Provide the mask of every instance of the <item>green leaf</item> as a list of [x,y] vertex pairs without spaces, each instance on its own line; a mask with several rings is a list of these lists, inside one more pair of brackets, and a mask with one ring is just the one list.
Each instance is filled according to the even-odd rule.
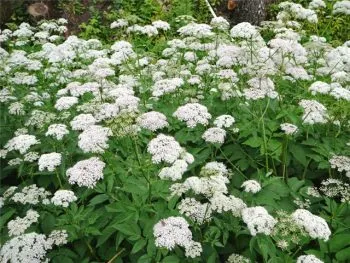
[[112,234],[116,232],[115,228],[114,228],[110,226],[109,226],[103,230],[100,237],[97,239],[97,243],[96,247],[98,247],[105,243]]
[[290,187],[293,192],[296,192],[304,185],[305,181],[303,180],[299,180],[298,178],[294,177],[287,180],[289,181],[287,182],[289,187]]
[[250,138],[244,142],[242,143],[249,146],[253,148],[259,148],[262,144],[262,139],[258,137],[252,137]]
[[137,261],[137,263],[148,263],[152,262],[152,257],[148,255],[144,255],[140,257]]
[[123,224],[119,224],[112,226],[128,237],[135,236],[140,237],[141,235],[141,230],[137,224],[136,223],[132,224],[128,223],[121,223]]
[[141,239],[137,241],[134,245],[132,249],[131,254],[137,253],[139,251],[147,244],[147,241],[145,239]]
[[16,211],[15,209],[11,208],[7,211],[7,212],[0,217],[0,230],[3,226],[3,225],[7,224],[6,223]]
[[300,163],[304,166],[306,166],[307,162],[307,160],[305,151],[304,147],[301,146],[296,144],[289,144],[289,150],[294,158]]
[[350,235],[349,233],[345,233],[343,234],[338,234],[334,236],[328,241],[329,243],[329,248],[331,252],[335,252],[339,251],[345,247],[350,245]]
[[[349,262],[350,258],[350,247],[348,247],[336,253],[336,259],[340,261],[344,261]],[[346,241],[349,242],[349,240]]]
[[179,263],[180,261],[180,259],[176,256],[172,255],[174,256],[169,256],[165,257],[162,261],[162,263]]
[[56,220],[55,216],[49,213],[47,213],[42,220],[41,225],[41,229],[42,227],[43,232],[48,234],[49,233],[55,228],[55,224]]
[[97,204],[99,204],[104,202],[109,199],[108,195],[104,194],[100,194],[96,196],[90,200],[89,205],[89,206],[93,206]]

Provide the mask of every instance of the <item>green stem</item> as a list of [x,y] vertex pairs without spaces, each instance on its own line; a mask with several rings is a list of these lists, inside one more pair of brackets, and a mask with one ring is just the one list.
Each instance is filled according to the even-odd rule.
[[220,147],[219,149],[220,151],[224,157],[235,170],[239,173],[246,179],[248,179],[240,170],[240,169],[231,162],[221,149]]
[[57,178],[61,189],[63,189],[62,183],[58,172],[56,168],[55,170],[56,176]]
[[141,173],[146,180],[148,184],[148,202],[151,203],[151,184],[149,176],[146,176],[146,175],[143,169],[143,164],[142,166],[140,155],[139,156],[138,146],[135,140],[133,138],[133,142],[135,151],[137,158],[138,163],[141,170]]

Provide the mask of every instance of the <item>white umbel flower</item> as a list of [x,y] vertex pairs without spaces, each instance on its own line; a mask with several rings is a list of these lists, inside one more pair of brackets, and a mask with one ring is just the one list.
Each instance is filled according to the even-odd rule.
[[22,218],[18,217],[17,218],[8,222],[7,226],[9,230],[9,236],[17,236],[23,234],[28,227],[30,227],[30,225],[37,222],[39,217],[39,213],[31,209],[26,212],[26,216]]
[[73,118],[73,119],[70,123],[71,126],[73,130],[83,130],[93,125],[97,122],[95,118],[94,118],[92,114],[81,114],[77,116]]
[[40,263],[45,261],[45,257],[48,250],[52,249],[52,245],[47,242],[45,235],[33,232],[14,237],[6,242],[2,247],[0,253],[0,262],[10,262],[33,263]]
[[211,216],[212,212],[211,208],[210,203],[202,203],[193,198],[186,198],[182,200],[181,199],[180,205],[179,203],[178,209],[181,214],[183,214],[189,218],[193,221],[199,224],[202,224],[211,220]]
[[54,153],[45,154],[41,155],[38,161],[39,169],[39,171],[43,171],[46,169],[50,172],[51,172],[55,171],[56,167],[57,167],[61,164],[62,158],[62,157],[61,153],[60,153],[52,152]]
[[153,232],[155,239],[155,246],[160,247],[170,250],[174,249],[176,245],[186,248],[186,257],[194,257],[199,256],[202,250],[201,245],[197,242],[192,241],[192,233],[189,228],[189,225],[185,219],[181,217],[170,217],[161,220],[153,227]]
[[297,133],[298,129],[299,128],[295,125],[288,123],[284,123],[280,125],[281,130],[287,135],[292,135],[296,133]]
[[74,97],[61,97],[56,101],[55,108],[60,111],[69,109],[70,108],[74,105],[78,103],[78,98]]
[[151,111],[143,114],[137,118],[137,124],[142,128],[147,129],[153,131],[155,131],[159,129],[162,129],[168,126],[169,125],[167,121],[167,119],[165,115],[159,112],[153,111]]
[[229,115],[220,115],[222,116],[218,116],[214,121],[214,125],[219,128],[228,128],[232,126],[235,122],[235,120],[233,116]]
[[277,222],[267,211],[264,207],[258,206],[256,207],[252,207],[243,209],[242,212],[242,217],[243,221],[247,224],[249,230],[252,236],[254,236],[259,233],[262,233],[266,235],[270,235],[274,227]]
[[170,164],[174,163],[179,157],[182,151],[180,144],[176,141],[174,137],[163,135],[165,134],[159,134],[158,136],[150,141],[148,145],[147,150],[152,156],[152,162],[156,164],[157,164],[163,161]]
[[331,86],[327,83],[321,81],[317,81],[313,83],[312,83],[310,87],[309,86],[309,91],[310,91],[312,95],[316,95],[318,93],[322,94],[326,94],[330,92],[331,88]]
[[67,244],[68,242],[68,234],[66,230],[53,230],[48,237],[47,240],[48,243],[54,245],[58,246],[60,245]]
[[249,192],[254,194],[260,191],[261,189],[261,185],[255,180],[248,180],[244,182],[243,182],[242,186],[241,184],[242,189],[243,187],[245,192]]
[[221,193],[214,193],[214,195],[210,198],[211,210],[220,213],[226,212],[230,211],[231,212],[233,216],[237,217],[241,216],[242,210],[246,208],[247,207],[245,203],[239,198],[237,198],[231,195],[227,196]]
[[202,136],[202,137],[206,142],[211,143],[215,143],[220,144],[224,143],[225,138],[226,134],[226,131],[220,128],[214,127],[212,128],[208,128],[210,129],[206,130]]
[[39,142],[34,135],[22,134],[24,135],[19,135],[11,139],[5,144],[4,148],[8,150],[9,151],[17,150],[18,151],[22,154],[25,154],[31,146],[38,144],[39,144]]
[[247,258],[241,255],[237,254],[231,254],[227,260],[226,263],[250,263],[251,261]]
[[312,255],[302,255],[297,258],[297,262],[295,263],[325,263],[316,257],[317,256]]
[[164,180],[167,179],[174,181],[179,180],[181,179],[183,174],[186,172],[188,165],[186,161],[184,160],[179,159],[174,162],[172,166],[162,168],[162,169],[158,175],[160,178]]
[[10,200],[23,204],[27,204],[36,205],[40,203],[46,204],[48,200],[48,196],[52,194],[43,188],[38,188],[35,184],[24,187],[20,192],[15,193],[10,199]]
[[73,191],[67,190],[57,190],[54,195],[51,199],[51,202],[56,206],[68,207],[70,203],[76,201],[77,199]]
[[337,169],[339,172],[343,172],[343,170],[346,174],[346,176],[350,178],[350,157],[344,156],[340,156],[334,155],[329,161],[330,164],[333,169]]
[[182,121],[186,122],[187,127],[192,128],[194,128],[196,125],[201,124],[205,126],[208,125],[209,121],[207,120],[211,119],[211,115],[208,111],[207,107],[204,106],[198,103],[189,103],[179,107],[173,114],[173,116]]
[[79,136],[78,146],[86,153],[102,153],[109,147],[107,142],[108,140],[108,136],[111,136],[112,134],[111,130],[109,128],[100,126],[98,125],[91,125],[82,132]]
[[326,107],[317,101],[315,100],[300,100],[299,104],[304,110],[304,114],[302,118],[304,124],[308,124],[312,125],[317,123],[321,123],[322,124],[327,123],[328,119],[328,116]]
[[331,234],[331,232],[326,221],[322,218],[313,214],[307,210],[303,209],[297,209],[297,210],[293,212],[291,216],[295,222],[295,223],[304,228],[306,232],[310,235],[311,238],[317,238],[322,239],[326,242]]
[[66,125],[62,124],[53,124],[49,126],[47,132],[44,134],[47,136],[51,136],[58,140],[62,140],[65,135],[69,134],[69,130],[68,130]]
[[68,169],[66,173],[70,184],[76,184],[79,186],[85,186],[89,188],[93,188],[96,185],[97,181],[103,178],[103,170],[106,164],[103,162],[97,157],[92,157],[86,160],[80,161],[77,163],[72,167]]

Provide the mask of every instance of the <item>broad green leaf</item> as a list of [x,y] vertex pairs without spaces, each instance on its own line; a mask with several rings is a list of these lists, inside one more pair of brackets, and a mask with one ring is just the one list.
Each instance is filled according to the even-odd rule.
[[163,263],[179,263],[180,261],[180,260],[177,256],[171,255],[173,256],[168,256],[163,259],[162,262]]
[[146,245],[147,241],[145,239],[141,239],[139,240],[135,243],[131,252],[131,254],[137,253],[139,251]]
[[249,146],[253,148],[259,148],[262,144],[262,139],[258,137],[252,137],[250,138],[244,142],[242,143]]
[[[336,253],[336,259],[340,261],[349,262],[350,260],[350,247],[348,247]],[[349,241],[350,240],[346,241],[349,242]]]
[[335,252],[339,251],[345,247],[348,246],[350,246],[350,235],[349,233],[346,233],[342,234],[338,234],[332,237],[328,242],[329,244],[329,248],[331,252]]
[[91,199],[89,203],[89,206],[91,206],[105,202],[107,199],[108,201],[108,195],[104,194],[100,194],[96,196]]

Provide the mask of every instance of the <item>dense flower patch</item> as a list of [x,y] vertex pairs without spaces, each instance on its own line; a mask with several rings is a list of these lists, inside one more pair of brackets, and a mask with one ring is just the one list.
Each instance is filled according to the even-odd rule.
[[[259,28],[246,23],[239,24],[230,29],[227,21],[220,17],[214,17],[210,24],[197,24],[188,17],[180,17],[176,26],[172,27],[165,21],[156,21],[149,25],[129,25],[127,20],[120,19],[111,25],[118,39],[106,47],[97,39],[84,40],[74,36],[63,39],[65,20],[47,21],[35,27],[22,23],[16,31],[1,30],[0,67],[0,84],[1,120],[4,131],[1,138],[1,239],[0,262],[7,262],[149,262],[345,262],[350,259],[350,208],[350,41],[333,48],[323,36],[308,35],[303,26],[317,23],[317,12],[325,2],[313,0],[308,9],[290,2],[280,3],[281,10],[275,22],[266,22]],[[339,1],[334,4],[334,15],[349,15],[349,1]],[[270,31],[268,40],[262,32]]]

